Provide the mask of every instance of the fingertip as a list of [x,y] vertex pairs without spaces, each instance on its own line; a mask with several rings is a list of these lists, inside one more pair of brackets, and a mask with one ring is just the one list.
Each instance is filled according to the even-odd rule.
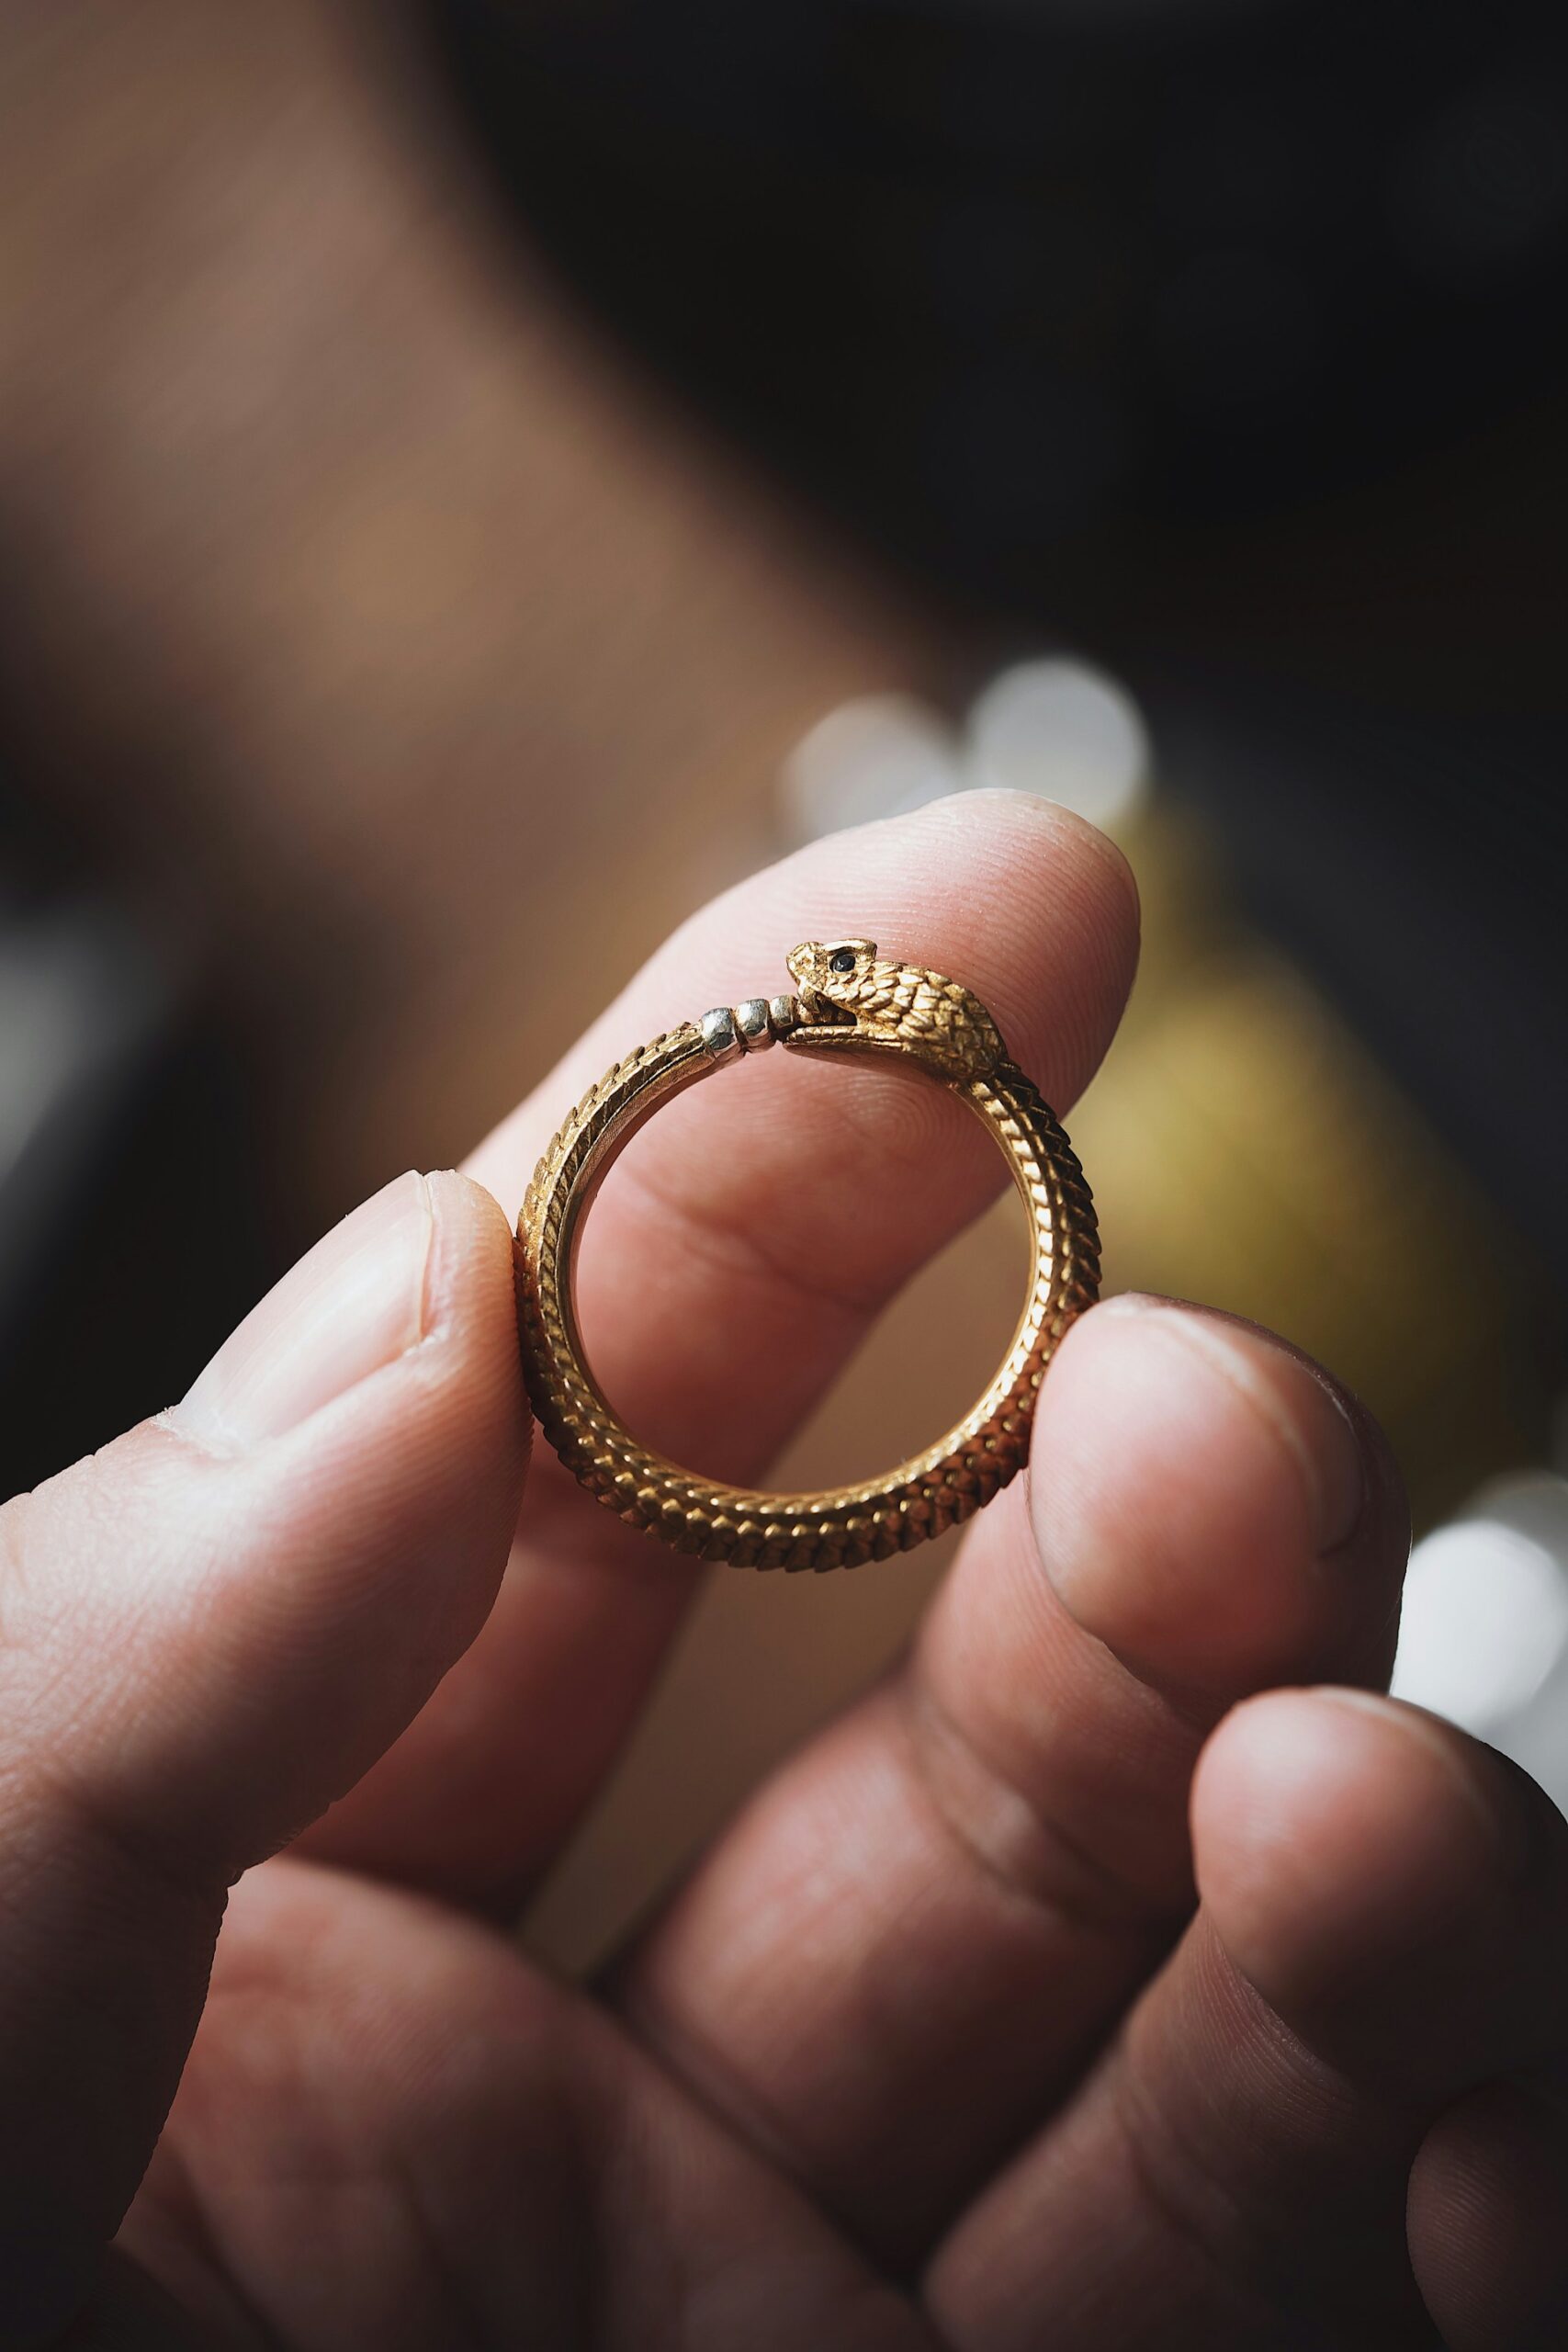
[[279,1279],[218,1350],[181,1401],[164,1418],[167,1427],[217,1454],[243,1455],[286,1437],[422,1343],[436,1222],[427,1181],[410,1170],[354,1208]]
[[1046,845],[1050,852],[1109,888],[1116,899],[1118,915],[1130,916],[1135,931],[1140,914],[1140,899],[1134,870],[1124,852],[1108,834],[1067,805],[1014,787],[987,785],[947,794],[926,804],[922,809],[883,821],[903,827],[921,821],[944,830],[957,830],[972,839],[978,829],[991,830],[997,839]]
[[[985,835],[993,936],[976,944],[995,967],[987,999],[1018,1057],[1060,1111],[1076,1102],[1109,1049],[1135,978],[1140,942],[1140,902],[1134,872],[1122,851],[1077,812],[1031,794],[986,786],[945,804],[970,842]],[[975,894],[972,882],[965,890],[967,922],[974,924]],[[960,868],[953,880],[962,890],[968,879]]]
[[1409,2194],[1409,2250],[1424,2299],[1450,2352],[1553,2352],[1568,2340],[1568,2250],[1562,2222],[1568,2206],[1568,2115],[1560,2102],[1531,2083],[1498,2081],[1468,2095],[1440,2117],[1421,2145],[1412,2172]]
[[445,1169],[426,1177],[435,1231],[428,1267],[425,1306],[427,1339],[442,1344],[427,1350],[430,1373],[443,1383],[458,1444],[494,1496],[497,1522],[508,1538],[514,1522],[533,1432],[532,1415],[523,1379],[517,1325],[515,1239],[512,1225],[492,1193],[467,1174]]
[[1351,1997],[1402,1960],[1463,1935],[1517,1872],[1520,1860],[1516,1809],[1496,1758],[1422,1711],[1359,1690],[1326,1689],[1274,1691],[1236,1707],[1212,1736],[1200,1760],[1191,1794],[1193,1848],[1200,1895],[1230,1957],[1269,2000],[1287,2014]]
[[1037,794],[1002,786],[984,786],[949,797],[938,806],[992,814],[999,824],[1043,834],[1110,889],[1118,903],[1117,913],[1130,919],[1134,937],[1141,922],[1141,900],[1134,870],[1124,851],[1110,835],[1072,808]]
[[524,1414],[516,1336],[513,1229],[499,1202],[486,1187],[462,1172],[443,1169],[425,1177],[435,1235],[427,1266],[423,1323],[427,1335],[448,1334],[494,1362],[507,1386],[516,1372],[516,1396]]
[[1147,1679],[1201,1702],[1224,1702],[1268,1681],[1328,1673],[1378,1679],[1387,1669],[1404,1542],[1382,1498],[1389,1475],[1378,1434],[1325,1374],[1270,1335],[1233,1318],[1163,1299],[1134,1295],[1106,1300],[1070,1331],[1043,1392],[1033,1442],[1032,1488],[1036,1542],[1056,1592],[1076,1621]]
[[489,1373],[515,1412],[518,1388],[510,1233],[497,1204],[479,1185],[448,1170],[427,1176],[411,1170],[354,1209],[284,1274],[217,1351],[179,1403],[159,1418],[164,1430],[220,1456],[243,1456],[291,1437],[321,1415],[368,1392],[381,1398],[378,1377],[414,1363],[429,1383],[447,1385]]

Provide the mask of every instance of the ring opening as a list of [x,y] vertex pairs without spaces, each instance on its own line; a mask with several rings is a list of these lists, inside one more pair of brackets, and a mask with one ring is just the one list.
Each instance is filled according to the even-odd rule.
[[695,1475],[786,1495],[873,1480],[933,1444],[974,1407],[1007,1359],[1030,1293],[1033,1263],[1028,1222],[997,1136],[959,1091],[916,1066],[773,1052],[714,1073],[724,1080],[667,1101],[603,1161],[573,1233],[570,1324],[580,1360],[610,1410],[637,1442]]

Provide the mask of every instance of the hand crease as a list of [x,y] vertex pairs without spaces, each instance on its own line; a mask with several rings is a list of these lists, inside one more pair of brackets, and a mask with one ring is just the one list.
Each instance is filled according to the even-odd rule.
[[[988,1758],[952,1717],[926,1679],[911,1669],[897,1680],[906,1739],[915,1776],[934,1817],[955,1849],[1010,1901],[1036,1911],[1049,1909],[1080,1930],[1111,1938],[1132,1928],[1173,1935],[1192,1905],[1158,1904],[1078,1838]],[[958,1752],[991,1786],[1021,1809],[1058,1868],[1044,1863],[1030,1874],[1010,1866],[977,1828],[937,1758],[943,1748]]]
[[86,1782],[32,1753],[12,1771],[19,1790],[54,1799],[96,1847],[105,1850],[138,1881],[149,1880],[197,1916],[213,1935],[221,1922],[231,1881],[218,1873],[204,1874],[186,1869],[155,1834],[143,1831],[91,1792]]
[[[1118,2043],[1108,2061],[1111,2111],[1130,2165],[1139,2188],[1166,2226],[1257,2313],[1277,2324],[1280,2313],[1259,2284],[1238,2268],[1222,2244],[1222,2233],[1200,2215],[1198,2198],[1182,2194],[1176,2184],[1181,2178],[1200,2180],[1224,2208],[1238,2242],[1250,2243],[1255,2235],[1236,2198],[1199,2157],[1195,2148],[1182,2138],[1168,2117],[1138,2094],[1123,2041]],[[1175,2154],[1162,2160],[1154,2154],[1156,2142]]]

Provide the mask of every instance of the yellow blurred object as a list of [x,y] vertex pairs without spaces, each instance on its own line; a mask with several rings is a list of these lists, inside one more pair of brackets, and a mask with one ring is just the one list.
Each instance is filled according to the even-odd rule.
[[1441,1136],[1429,1128],[1314,989],[1273,950],[1205,904],[1201,844],[1163,814],[1148,823],[1133,850],[1145,890],[1150,955],[1113,1057],[1075,1114],[1075,1127],[1094,1167],[1106,1244],[1107,1287],[1168,1290],[1259,1320],[1325,1363],[1370,1404],[1395,1444],[1418,1525],[1431,1521],[1498,1467],[1526,1458],[1542,1443],[1546,1401],[1533,1384],[1525,1317],[1530,1281],[1523,1255]]

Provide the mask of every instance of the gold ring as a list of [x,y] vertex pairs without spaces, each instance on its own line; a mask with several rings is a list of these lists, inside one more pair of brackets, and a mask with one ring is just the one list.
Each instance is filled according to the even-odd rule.
[[[983,1508],[1025,1462],[1043,1374],[1068,1326],[1098,1295],[1098,1237],[1089,1192],[1066,1136],[1035,1088],[1010,1059],[987,1010],[960,983],[919,967],[879,960],[874,942],[853,939],[798,945],[786,959],[799,993],[721,1007],[652,1040],[610,1069],[572,1111],[538,1164],[519,1219],[520,1323],[526,1383],[536,1417],[565,1465],[603,1506],[685,1554],[745,1566],[824,1570],[906,1551]],[[697,1476],[643,1447],[622,1425],[595,1384],[584,1358],[572,1300],[575,1243],[594,1190],[630,1136],[670,1097],[725,1067],[776,1043],[802,1054],[897,1055],[950,1088],[985,1122],[1006,1158],[1029,1218],[1031,1272],[1028,1298],[1004,1363],[970,1412],[934,1444],[874,1482],[787,1495],[739,1488]]]

